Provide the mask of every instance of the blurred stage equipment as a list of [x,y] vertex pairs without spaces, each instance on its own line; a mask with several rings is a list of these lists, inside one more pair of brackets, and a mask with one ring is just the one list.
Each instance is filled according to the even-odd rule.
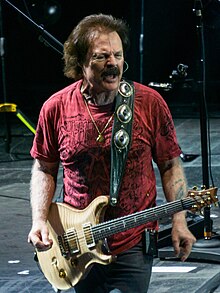
[[184,79],[186,78],[188,73],[187,74],[188,65],[186,65],[181,63],[177,65],[177,69],[172,71],[172,73],[170,77],[172,79],[175,81],[182,80],[180,79]]
[[[203,10],[203,4],[202,0],[195,0],[194,5],[194,10],[196,21],[196,27],[198,38],[198,59],[197,82],[197,90],[198,96],[200,100],[200,129],[201,141],[202,161],[202,165],[203,185],[208,189],[210,185],[210,177],[211,175],[209,155],[209,148],[208,146],[210,142],[208,139],[208,133],[209,125],[207,105],[206,98],[206,61],[205,46],[204,33]],[[199,248],[220,247],[220,241],[219,237],[213,237],[212,225],[212,221],[210,215],[210,206],[204,208],[204,239],[199,240],[194,246]],[[211,255],[210,250],[206,252]],[[213,179],[211,184],[214,186]]]
[[52,25],[54,24],[60,19],[61,15],[61,1],[53,0],[47,0],[43,1],[35,0],[28,0],[26,5],[27,11],[29,11],[31,16],[36,22],[46,26],[47,25]]
[[[24,19],[28,21],[28,22],[40,35],[39,40],[43,42],[46,45],[50,47],[56,51],[60,54],[63,55],[63,44],[60,42],[52,35],[46,30],[42,24],[40,25],[39,25],[29,17],[20,10],[17,7],[7,0],[2,0],[5,2],[9,5],[21,15]],[[45,1],[51,3],[55,1]],[[50,9],[55,10],[55,8],[52,9],[50,6]],[[44,18],[44,23],[46,23],[46,21]],[[57,8],[56,7],[57,10],[56,11],[59,9]],[[40,3],[42,3],[41,0]],[[39,15],[39,13],[36,14]],[[37,2],[39,1],[34,1]]]
[[11,129],[10,120],[8,114],[9,112],[16,114],[16,115],[28,128],[34,135],[35,133],[34,124],[23,114],[21,110],[18,109],[16,104],[10,103],[8,103],[7,98],[6,74],[5,67],[5,60],[6,52],[5,39],[3,31],[3,20],[2,5],[2,1],[0,1],[0,45],[1,67],[1,74],[2,78],[1,82],[2,84],[2,89],[3,103],[0,103],[0,112],[4,114],[5,134],[5,149],[7,153],[10,151],[11,137]]
[[[195,0],[193,12],[195,13],[196,23],[196,29],[198,37],[198,63],[196,81],[196,88],[195,92],[200,100],[200,129],[201,141],[202,163],[203,189],[209,188],[210,184],[210,177],[212,182],[212,186],[214,186],[212,175],[209,162],[209,145],[208,132],[209,126],[207,106],[206,99],[206,61],[204,33],[203,12],[203,2],[200,0]],[[203,236],[200,240],[200,233],[195,232],[195,236],[197,236],[197,242],[194,244],[189,258],[192,259],[220,262],[220,235],[213,231],[213,222],[211,218],[210,213],[211,206],[205,206],[203,214]],[[173,256],[173,252],[172,248],[167,247],[159,249],[158,256],[161,258],[165,258]]]
[[[7,98],[6,84],[5,61],[5,38],[3,32],[3,24],[2,5],[2,1],[0,1],[0,51],[1,61],[2,81],[2,85],[3,103],[0,103],[0,112],[4,113],[5,133],[5,148],[6,152],[10,152],[11,136],[11,127],[9,118],[8,113],[14,113],[34,135],[35,133],[35,126],[33,122],[20,110],[16,104],[12,103],[8,103]],[[59,2],[54,0],[50,0],[46,1],[31,1],[31,7],[35,9],[31,12],[33,15],[36,10],[36,17],[39,17],[39,21],[44,22],[44,24],[53,24],[59,19],[61,11],[61,7]],[[40,32],[40,36],[39,40],[45,44],[50,46],[62,55],[63,49],[63,45],[44,29],[42,25],[38,25],[31,19],[15,6],[8,1],[3,0],[27,20],[34,28]]]

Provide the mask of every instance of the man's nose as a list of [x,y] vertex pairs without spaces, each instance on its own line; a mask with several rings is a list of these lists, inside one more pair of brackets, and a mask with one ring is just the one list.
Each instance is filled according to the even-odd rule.
[[109,55],[107,61],[107,66],[109,67],[113,66],[117,66],[117,63],[116,58],[113,53]]

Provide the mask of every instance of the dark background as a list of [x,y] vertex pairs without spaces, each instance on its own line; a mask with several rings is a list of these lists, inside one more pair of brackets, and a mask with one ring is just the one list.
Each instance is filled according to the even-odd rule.
[[[129,65],[129,69],[126,73],[127,78],[142,82],[147,85],[150,81],[157,84],[166,83],[172,83],[172,90],[165,91],[159,87],[158,91],[162,94],[170,107],[173,116],[177,117],[188,116],[193,117],[199,115],[200,99],[200,93],[198,83],[201,79],[201,48],[200,35],[196,27],[198,19],[193,11],[196,1],[188,0],[156,0],[96,1],[80,1],[64,0],[56,1],[10,0],[14,5],[35,22],[38,26],[34,25],[6,2],[4,0],[0,2],[2,7],[2,16],[1,21],[2,25],[1,36],[5,38],[4,55],[4,65],[5,81],[1,80],[0,104],[5,101],[16,104],[31,119],[36,121],[42,103],[53,93],[72,82],[63,76],[63,71],[62,55],[51,47],[41,41],[43,28],[57,40],[63,44],[75,25],[86,15],[100,12],[110,14],[125,19],[130,27],[131,47],[126,59]],[[206,67],[205,82],[207,105],[210,116],[218,116],[220,112],[219,102],[220,76],[219,68],[220,60],[220,2],[216,0],[211,1],[207,0],[202,2],[203,7],[204,41],[205,48],[204,63]],[[172,72],[176,69],[178,64],[188,65],[186,78],[173,77]],[[47,8],[53,3],[59,8],[56,16],[48,17]],[[143,52],[140,51],[139,41],[141,32],[143,35]],[[6,85],[6,94],[4,98],[2,87],[3,81]]]

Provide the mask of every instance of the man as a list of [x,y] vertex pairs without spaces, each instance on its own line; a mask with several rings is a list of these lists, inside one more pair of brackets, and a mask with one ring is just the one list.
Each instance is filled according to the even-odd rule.
[[[128,28],[124,22],[109,15],[98,14],[85,17],[73,30],[64,46],[65,76],[75,79],[74,83],[50,97],[44,104],[40,113],[36,134],[31,152],[35,161],[33,165],[31,183],[31,199],[33,223],[28,239],[38,251],[49,249],[53,245],[46,223],[49,209],[55,193],[58,169],[60,161],[63,168],[63,201],[80,210],[85,208],[96,198],[101,195],[106,195],[110,194],[111,166],[111,144],[123,143],[124,135],[118,140],[112,137],[113,120],[117,118],[116,107],[119,89],[122,79],[125,53],[129,45]],[[119,192],[117,205],[113,206],[109,205],[105,213],[105,220],[122,217],[155,206],[156,198],[156,187],[155,176],[152,164],[153,159],[157,165],[160,171],[164,192],[167,201],[173,201],[185,197],[187,193],[186,179],[179,159],[180,151],[177,141],[173,122],[167,106],[162,98],[156,91],[138,83],[134,82],[134,105],[132,127],[132,137],[126,137],[131,143]],[[147,292],[150,280],[153,256],[147,252],[143,241],[146,231],[157,230],[157,223],[151,222],[118,233],[108,238],[109,249],[113,255],[117,255],[116,261],[106,266],[95,264],[85,279],[79,281],[75,288],[76,292],[111,292],[138,293]],[[188,229],[185,218],[185,212],[180,212],[173,215],[172,222],[172,239],[175,252],[184,261],[189,255],[195,238]],[[125,87],[131,88],[126,82]]]

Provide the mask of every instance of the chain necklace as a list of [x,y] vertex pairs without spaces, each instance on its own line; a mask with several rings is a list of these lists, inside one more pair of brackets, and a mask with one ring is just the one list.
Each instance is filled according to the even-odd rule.
[[114,115],[114,112],[108,120],[103,129],[101,130],[103,131],[100,131],[95,121],[89,108],[89,107],[86,97],[83,95],[84,100],[87,110],[92,121],[98,133],[98,135],[96,139],[97,142],[102,143],[106,140],[105,139],[104,133],[108,126],[112,120]]

